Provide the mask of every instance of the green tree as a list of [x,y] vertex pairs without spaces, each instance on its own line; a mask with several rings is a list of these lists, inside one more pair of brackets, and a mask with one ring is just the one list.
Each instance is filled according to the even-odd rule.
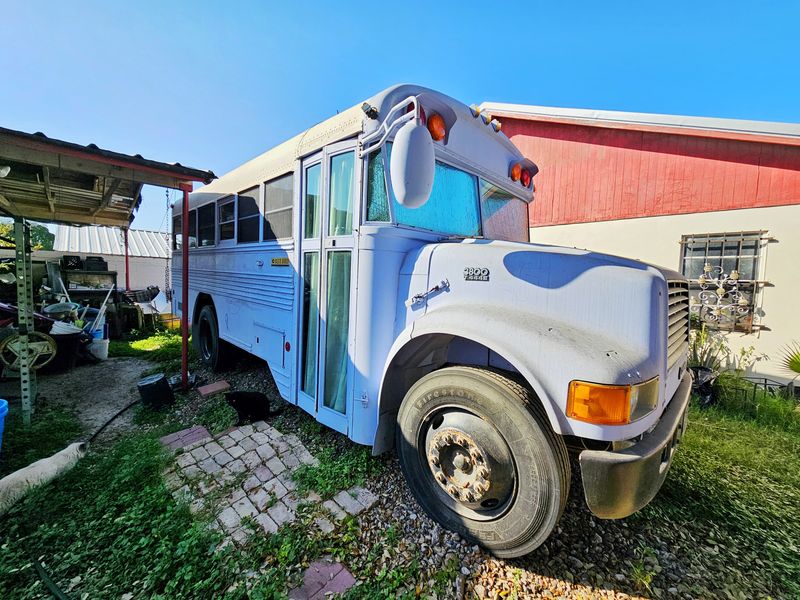
[[[31,245],[33,250],[53,250],[55,235],[48,230],[46,226],[36,223],[31,223],[30,229],[31,235]],[[0,237],[10,240],[14,240],[13,221],[6,220],[0,223]],[[0,238],[0,247],[6,248],[13,247],[13,244],[8,243],[4,240]]]

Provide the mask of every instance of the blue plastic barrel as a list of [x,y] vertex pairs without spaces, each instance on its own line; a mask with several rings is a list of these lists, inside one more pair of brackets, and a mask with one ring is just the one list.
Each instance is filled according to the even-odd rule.
[[2,442],[5,418],[8,412],[8,401],[0,399],[0,450],[2,447]]

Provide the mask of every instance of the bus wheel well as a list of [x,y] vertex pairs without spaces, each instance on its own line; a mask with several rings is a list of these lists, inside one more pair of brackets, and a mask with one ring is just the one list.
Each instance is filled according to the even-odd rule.
[[198,295],[194,307],[192,315],[192,323],[196,323],[200,312],[204,306],[209,305],[216,311],[213,299],[209,294],[200,292]]
[[514,365],[490,348],[478,342],[458,336],[447,334],[428,334],[411,340],[394,356],[385,374],[381,391],[378,426],[373,447],[373,454],[377,455],[394,447],[394,435],[398,410],[406,394],[416,381],[428,374],[445,366],[460,365],[483,366],[503,373],[517,380],[526,387],[531,389]]

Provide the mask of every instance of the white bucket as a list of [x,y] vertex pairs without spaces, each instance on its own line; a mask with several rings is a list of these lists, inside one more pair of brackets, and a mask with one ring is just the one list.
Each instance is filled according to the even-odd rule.
[[101,360],[106,360],[108,357],[109,343],[109,339],[94,339],[90,344],[88,348],[91,353],[97,358]]

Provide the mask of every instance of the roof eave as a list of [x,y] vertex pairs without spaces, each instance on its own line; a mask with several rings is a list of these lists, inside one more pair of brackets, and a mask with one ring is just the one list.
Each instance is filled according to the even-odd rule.
[[[571,114],[558,114],[558,108],[519,105],[485,102],[480,106],[494,117],[564,124],[689,136],[796,146],[800,146],[800,125],[788,123],[763,123],[763,125],[778,128],[782,127],[788,131],[797,129],[797,133],[783,133],[779,132],[737,128],[737,123],[758,124],[760,122],[742,121],[731,119],[708,119],[696,117],[675,117],[671,115],[649,115],[642,113],[616,113],[612,111],[584,111],[580,109],[567,109]],[[696,121],[696,124],[673,124],[665,121],[671,118]],[[647,117],[659,118],[660,122],[650,122],[633,118],[626,118],[626,116]],[[599,114],[595,117],[581,115],[582,112]]]

